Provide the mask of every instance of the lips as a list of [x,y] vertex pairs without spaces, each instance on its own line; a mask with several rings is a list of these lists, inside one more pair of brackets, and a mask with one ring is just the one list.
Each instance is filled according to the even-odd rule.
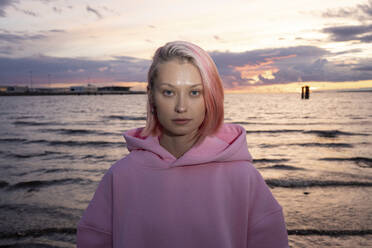
[[175,118],[177,119],[172,119],[172,122],[178,125],[184,125],[190,122],[191,120],[192,119],[182,118]]

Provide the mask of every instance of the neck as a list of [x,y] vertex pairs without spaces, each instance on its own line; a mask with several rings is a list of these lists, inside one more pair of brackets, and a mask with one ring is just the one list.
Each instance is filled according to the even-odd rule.
[[189,135],[177,136],[168,135],[163,133],[160,137],[159,144],[163,147],[175,157],[178,158],[180,157],[190,149],[191,149],[194,144],[195,144],[197,140],[194,135],[194,133]]

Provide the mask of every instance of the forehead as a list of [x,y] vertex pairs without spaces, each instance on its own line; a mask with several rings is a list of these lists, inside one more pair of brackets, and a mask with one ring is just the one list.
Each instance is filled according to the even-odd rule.
[[196,66],[189,62],[181,61],[176,59],[174,60],[168,61],[164,63],[159,64],[157,70],[157,75],[155,79],[155,84],[161,84],[163,83],[175,85],[186,84],[194,85],[197,84],[202,84],[202,79],[199,70]]

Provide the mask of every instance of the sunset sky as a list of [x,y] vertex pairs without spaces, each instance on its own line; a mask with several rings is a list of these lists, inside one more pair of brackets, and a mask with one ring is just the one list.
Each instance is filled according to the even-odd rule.
[[372,88],[372,0],[229,0],[180,1],[170,0],[144,1],[114,0],[101,1],[90,0],[0,0],[0,85],[30,86],[32,77],[33,87],[58,87],[74,85],[129,85],[136,89],[143,89],[146,84],[146,75],[154,50],[169,41],[182,40],[193,42],[207,51],[216,63],[227,91],[266,92],[296,92],[305,84],[310,85],[313,90]]

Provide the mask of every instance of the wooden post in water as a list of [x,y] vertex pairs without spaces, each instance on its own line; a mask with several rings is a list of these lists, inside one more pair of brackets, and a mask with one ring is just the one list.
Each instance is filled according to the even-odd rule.
[[309,87],[310,86],[302,86],[301,98],[304,99],[309,99],[310,94]]

